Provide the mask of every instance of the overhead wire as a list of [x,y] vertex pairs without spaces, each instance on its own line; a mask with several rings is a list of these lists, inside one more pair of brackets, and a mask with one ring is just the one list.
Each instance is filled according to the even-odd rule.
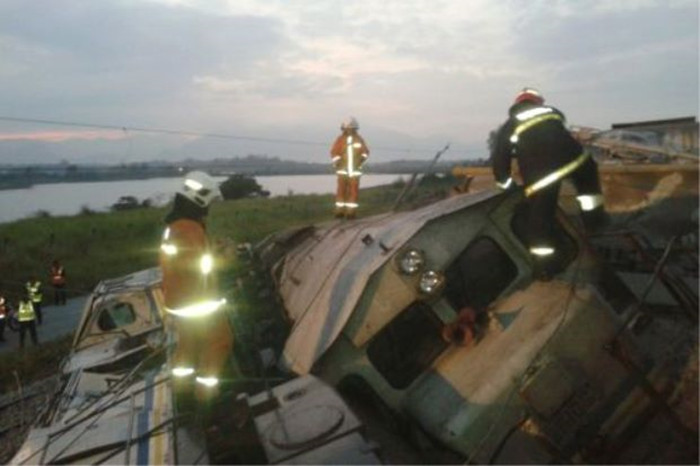
[[[279,138],[271,138],[232,134],[209,132],[203,132],[187,130],[123,125],[117,125],[59,120],[47,119],[13,117],[0,115],[0,121],[10,122],[74,127],[100,129],[119,131],[125,134],[132,132],[208,138],[235,140],[266,143],[317,146],[327,147],[327,142]],[[405,148],[386,146],[374,146],[373,150],[408,153],[417,152],[424,152],[433,150],[426,148]]]

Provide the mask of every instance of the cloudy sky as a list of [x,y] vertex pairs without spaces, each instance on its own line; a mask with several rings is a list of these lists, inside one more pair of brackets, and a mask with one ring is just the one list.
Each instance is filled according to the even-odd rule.
[[[540,88],[549,103],[565,111],[570,124],[607,128],[611,123],[698,115],[698,0],[352,0],[55,0],[44,2],[1,0],[0,15],[0,163],[54,161],[58,157],[73,161],[96,160],[107,163],[161,158],[243,156],[250,153],[309,160],[323,160],[343,118],[355,115],[375,157],[382,160],[429,157],[446,142],[453,143],[447,158],[484,157],[488,132],[501,123],[516,92],[525,85]],[[10,119],[43,120],[92,124],[98,127],[66,126],[17,122]],[[142,133],[137,128],[181,130],[191,134]],[[216,133],[245,139],[198,138],[197,133]],[[255,138],[294,141],[285,143],[259,141]]]

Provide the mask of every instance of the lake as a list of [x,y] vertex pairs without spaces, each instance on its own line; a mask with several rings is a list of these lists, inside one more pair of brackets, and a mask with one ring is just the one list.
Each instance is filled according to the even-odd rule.
[[[77,214],[84,206],[96,211],[107,211],[121,196],[130,195],[142,200],[149,198],[157,205],[162,205],[168,202],[181,182],[181,178],[154,178],[145,180],[131,180],[100,182],[40,184],[26,189],[0,190],[0,223],[9,222],[34,215],[39,211],[46,211],[55,216]],[[293,194],[322,194],[336,192],[336,176],[330,175],[321,175],[255,176],[258,183],[273,196]],[[382,174],[367,174],[362,177],[361,188],[390,184],[402,175]],[[221,181],[226,180],[225,176],[216,178]]]

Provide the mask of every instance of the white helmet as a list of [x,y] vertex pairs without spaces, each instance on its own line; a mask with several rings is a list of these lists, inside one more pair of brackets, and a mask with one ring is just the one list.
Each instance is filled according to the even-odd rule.
[[342,122],[341,126],[341,130],[352,129],[359,129],[359,125],[357,121],[354,117],[351,116]]
[[206,208],[215,199],[221,197],[221,193],[217,182],[211,176],[204,172],[200,171],[194,171],[186,174],[183,181],[183,184],[178,192],[201,207]]

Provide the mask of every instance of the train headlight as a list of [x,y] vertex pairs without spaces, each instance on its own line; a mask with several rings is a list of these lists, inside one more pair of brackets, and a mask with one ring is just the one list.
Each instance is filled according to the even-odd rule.
[[407,275],[413,275],[421,270],[425,262],[425,260],[422,252],[416,249],[408,249],[399,256],[398,265],[401,272]]
[[445,279],[443,274],[439,272],[431,270],[427,270],[421,275],[419,283],[419,287],[420,291],[424,294],[432,295],[436,293],[441,290],[445,282]]

